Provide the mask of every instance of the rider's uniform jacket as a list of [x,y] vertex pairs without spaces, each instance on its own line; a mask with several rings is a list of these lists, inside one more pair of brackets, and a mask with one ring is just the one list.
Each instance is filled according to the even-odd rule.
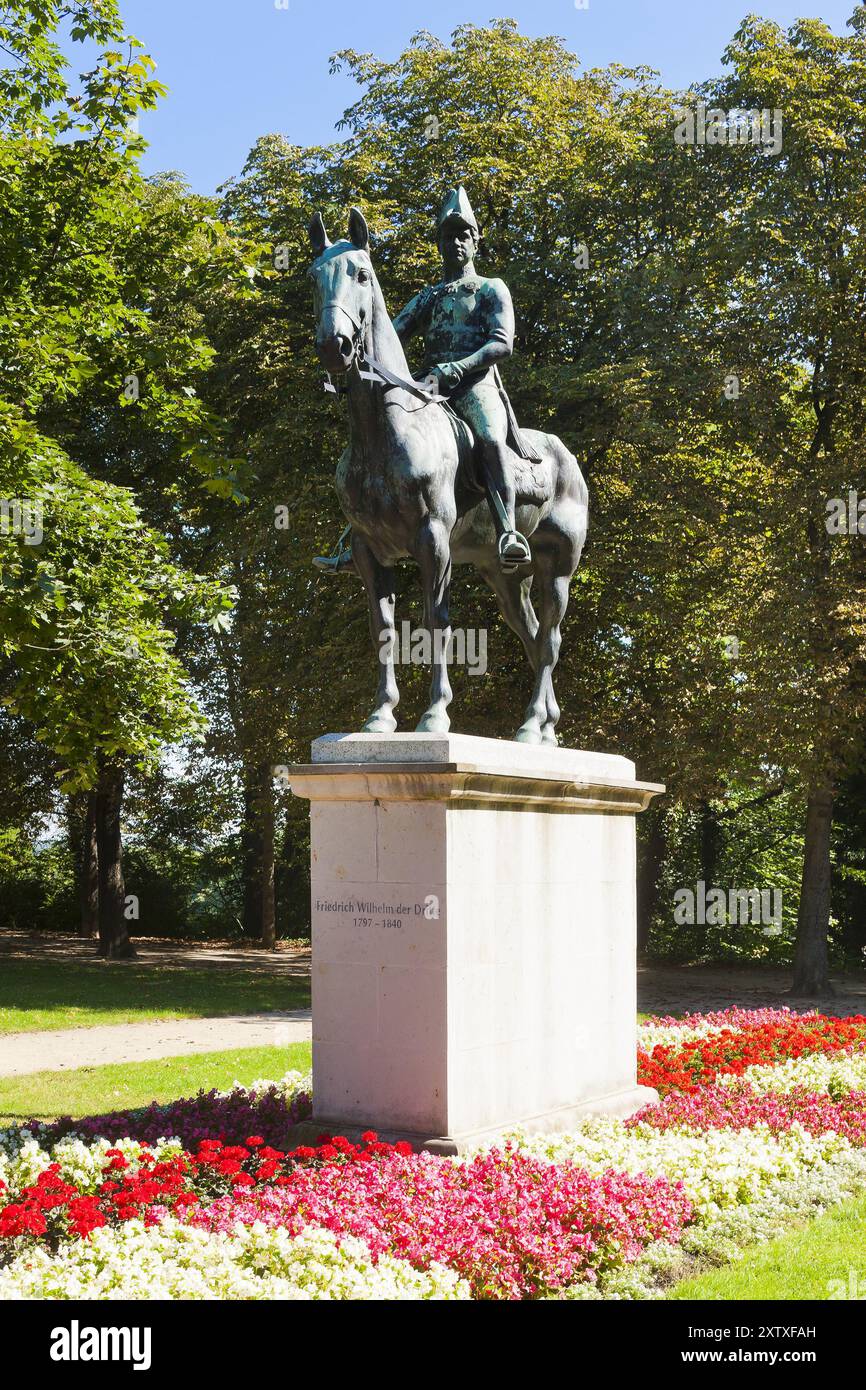
[[[472,274],[424,289],[412,299],[394,320],[394,327],[403,342],[419,332],[423,335],[425,348],[424,371],[443,363],[464,364],[465,360],[492,342],[502,343],[511,353],[514,339],[514,312],[510,294],[503,281]],[[480,424],[479,413],[490,430],[502,431],[506,428],[493,366],[468,369],[460,383],[448,396],[458,413],[470,413],[474,424]]]

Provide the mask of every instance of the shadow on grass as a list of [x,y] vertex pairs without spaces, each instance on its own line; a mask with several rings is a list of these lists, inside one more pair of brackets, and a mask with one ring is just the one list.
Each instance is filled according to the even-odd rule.
[[195,1017],[280,1011],[308,1007],[310,998],[309,980],[281,974],[270,977],[258,971],[200,969],[193,966],[162,966],[129,962],[60,962],[43,960],[6,960],[0,972],[0,1031],[5,1032],[124,1020],[109,1017],[120,1013],[125,1019],[176,1016]]

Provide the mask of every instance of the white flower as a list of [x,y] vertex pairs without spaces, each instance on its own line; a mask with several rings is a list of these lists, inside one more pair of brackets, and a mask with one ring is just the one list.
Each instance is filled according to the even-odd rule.
[[131,1221],[118,1228],[96,1230],[89,1239],[69,1242],[54,1256],[40,1250],[21,1256],[0,1273],[0,1300],[29,1299],[104,1299],[411,1300],[468,1300],[469,1287],[455,1272],[435,1263],[427,1272],[419,1272],[403,1260],[383,1254],[375,1264],[366,1243],[352,1236],[338,1237],[330,1231],[310,1227],[295,1237],[284,1229],[268,1229],[259,1223],[230,1235],[202,1231],[169,1217],[160,1226],[146,1229],[140,1221]]
[[[773,1065],[758,1065],[746,1068],[741,1077],[762,1091],[769,1092],[786,1092],[801,1086],[816,1092],[826,1093],[836,1100],[850,1092],[866,1090],[866,1051],[858,1051],[850,1054],[824,1055],[818,1054],[785,1060]],[[726,1075],[719,1077],[720,1084],[733,1085],[737,1078]]]

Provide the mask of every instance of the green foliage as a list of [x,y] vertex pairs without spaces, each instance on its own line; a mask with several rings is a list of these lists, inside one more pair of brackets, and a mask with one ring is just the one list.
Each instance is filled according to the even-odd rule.
[[[517,309],[516,355],[505,376],[521,421],[562,435],[590,483],[590,537],[573,589],[557,683],[565,743],[632,755],[644,777],[667,782],[666,848],[651,944],[663,954],[783,959],[790,950],[800,880],[802,798],[817,784],[844,786],[838,856],[839,949],[860,949],[855,924],[863,875],[857,777],[862,763],[866,562],[863,537],[828,537],[825,503],[856,485],[864,426],[866,23],[861,6],[842,37],[816,19],[781,27],[749,16],[727,48],[725,77],[677,94],[644,67],[582,70],[561,39],[525,37],[511,20],[458,27],[449,43],[422,32],[392,62],[345,50],[332,63],[360,86],[332,147],[303,149],[276,135],[262,136],[219,203],[192,195],[175,175],[143,182],[128,119],[160,97],[149,60],[124,36],[114,2],[66,7],[76,30],[105,51],[74,93],[54,38],[62,6],[43,0],[32,26],[10,5],[0,39],[19,61],[2,76],[0,275],[5,292],[0,328],[0,496],[39,496],[47,518],[42,546],[2,537],[4,690],[61,761],[66,787],[88,786],[103,759],[139,768],[128,809],[135,867],[161,919],[178,927],[242,921],[250,858],[236,840],[276,821],[279,920],[284,931],[301,926],[306,874],[303,816],[270,776],[324,729],[359,727],[376,673],[360,586],[319,581],[308,563],[342,528],[330,482],[346,436],[342,403],[322,392],[309,299],[307,221],[315,208],[339,236],[351,203],[362,204],[375,237],[374,256],[392,312],[438,273],[432,220],[443,185],[465,180],[486,235],[481,270],[507,278]],[[530,690],[526,659],[474,575],[455,577],[452,621],[489,629],[487,680],[455,672],[454,724],[471,732],[511,734]],[[720,825],[714,865],[718,885],[783,889],[784,932],[675,929],[671,894],[702,876],[709,820]],[[783,147],[675,144],[676,108],[699,99],[714,107],[782,110]],[[202,754],[174,779],[155,766],[164,744],[203,736]],[[424,705],[425,670],[400,669],[402,728]],[[418,618],[414,574],[401,566],[398,617]],[[35,766],[28,784],[45,805],[44,778]]]
[[67,843],[63,840],[39,843],[15,830],[0,831],[0,929],[28,932],[34,930],[53,930],[74,934],[77,928],[77,909],[72,868]]
[[183,670],[172,653],[173,633],[163,625],[163,614],[219,621],[231,598],[214,583],[189,576],[168,561],[166,544],[142,523],[129,492],[94,481],[32,427],[0,416],[0,494],[27,499],[39,510],[43,535],[37,546],[15,533],[0,537],[0,566],[5,622],[0,654],[14,660],[14,675],[7,701],[14,711],[30,720],[61,761],[61,789],[70,791],[94,785],[102,763],[132,762],[140,765],[154,759],[163,743],[201,734],[202,722],[186,687]]
[[[154,308],[189,267],[191,242],[207,243],[210,266],[205,282],[225,277],[231,257],[219,226],[189,219],[180,228],[169,199],[147,191],[136,166],[142,142],[131,130],[136,115],[153,106],[164,89],[152,79],[153,63],[124,32],[114,0],[65,5],[46,0],[36,8],[17,3],[5,7],[0,42],[15,64],[0,74],[0,176],[4,193],[0,232],[0,498],[36,509],[42,534],[35,542],[4,526],[0,539],[5,699],[53,751],[64,791],[93,786],[106,763],[146,765],[164,743],[201,734],[202,721],[173,648],[175,638],[166,621],[224,623],[231,595],[214,581],[200,580],[171,563],[167,543],[144,524],[129,490],[93,479],[74,458],[83,441],[69,420],[97,381],[104,414],[137,412],[144,428],[174,438],[176,455],[186,454],[226,490],[231,472],[208,459],[203,442],[216,431],[189,382],[209,359],[208,346],[180,320],[155,327]],[[75,41],[91,40],[102,47],[94,68],[73,91],[56,33],[64,22]],[[124,381],[135,381],[134,402],[121,391]]]
[[[695,961],[790,963],[796,931],[803,849],[801,805],[798,797],[786,791],[756,805],[740,788],[733,786],[725,797],[697,808],[674,804],[665,816],[666,854],[660,885],[659,902],[649,939],[649,953],[653,958]],[[728,898],[723,922],[679,922],[675,916],[677,890],[688,889],[698,895],[698,883],[703,882],[706,893],[720,886]],[[773,920],[765,920],[750,902],[748,909],[729,897],[729,889],[765,891]],[[777,901],[781,903],[781,923],[774,920]]]

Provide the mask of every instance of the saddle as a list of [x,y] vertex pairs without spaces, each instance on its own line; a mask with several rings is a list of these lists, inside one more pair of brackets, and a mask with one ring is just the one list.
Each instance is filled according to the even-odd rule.
[[[551,495],[552,481],[550,460],[546,456],[522,454],[516,446],[514,437],[510,427],[506,441],[511,452],[510,471],[514,485],[516,504],[542,505]],[[445,398],[439,399],[460,446],[456,485],[472,494],[486,496],[483,474],[481,449],[470,426],[457,413]],[[521,445],[525,448],[526,444],[518,433]],[[509,426],[513,417],[513,413],[509,418]]]
[[[365,356],[365,364],[369,373],[387,387],[399,387],[427,403],[434,403],[443,408],[459,443],[464,445],[459,452],[457,483],[472,493],[486,495],[481,459],[481,452],[470,426],[458,415],[445,396],[431,394],[420,382],[405,379],[386,368],[368,352]],[[523,437],[497,368],[494,368],[495,381],[507,415],[508,427],[506,441],[512,453],[511,473],[515,488],[515,499],[518,504],[542,505],[552,494],[553,482],[551,460],[534,452]],[[337,394],[342,394],[345,388],[329,386]]]

